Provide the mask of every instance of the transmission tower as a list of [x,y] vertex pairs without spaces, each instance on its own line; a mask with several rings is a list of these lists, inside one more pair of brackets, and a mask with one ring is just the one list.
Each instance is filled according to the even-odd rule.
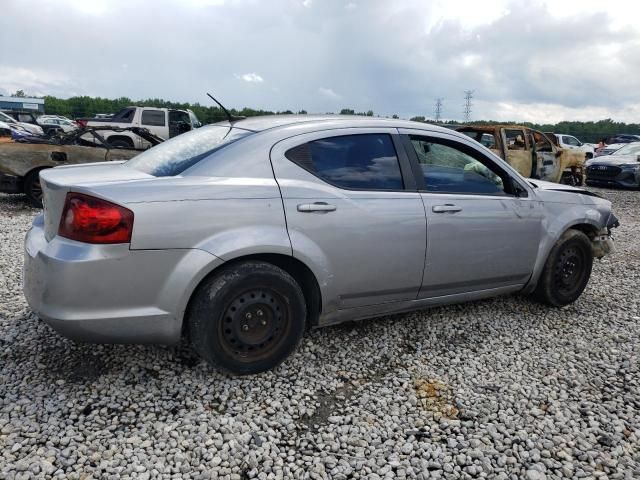
[[436,99],[435,108],[435,121],[436,123],[440,122],[441,118],[443,103],[444,98],[438,98]]
[[463,113],[464,115],[464,122],[467,123],[470,121],[472,109],[472,102],[474,90],[467,90],[463,93],[465,93],[465,101]]

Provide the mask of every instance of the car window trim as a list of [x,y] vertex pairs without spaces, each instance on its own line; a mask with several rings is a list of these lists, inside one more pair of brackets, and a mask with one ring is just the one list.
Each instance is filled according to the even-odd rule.
[[[290,162],[309,173],[322,182],[335,188],[346,191],[369,192],[417,192],[417,186],[412,174],[410,166],[410,161],[400,140],[396,138],[400,134],[385,131],[379,132],[345,133],[338,133],[308,140],[298,143],[287,148],[284,153],[284,157]],[[362,188],[347,187],[335,184],[320,176],[315,172],[286,157],[286,152],[301,145],[308,144],[314,141],[337,137],[357,135],[372,135],[370,134],[387,135],[391,137],[392,143],[397,159],[403,185],[403,189],[384,189]],[[328,131],[338,132],[338,129]],[[404,169],[403,166],[403,161],[401,157],[404,157]],[[407,187],[411,185],[413,189]]]
[[[479,150],[470,145],[453,138],[447,138],[443,136],[439,136],[427,131],[421,132],[417,131],[414,133],[401,132],[402,142],[405,150],[411,161],[413,173],[420,193],[438,194],[467,195],[500,198],[525,198],[529,196],[528,189],[522,186],[522,182],[518,181],[509,171],[504,169],[492,159]],[[524,192],[518,196],[513,193],[509,193],[505,191],[503,195],[499,195],[488,193],[474,192],[432,191],[427,189],[423,173],[415,149],[412,144],[410,139],[411,135],[423,137],[434,143],[450,146],[446,144],[449,143],[459,145],[463,147],[460,151],[467,154],[484,165],[495,173],[494,169],[489,167],[487,163],[491,165],[501,172],[502,175],[498,174],[504,181],[506,176],[512,182],[516,182]],[[466,150],[474,154],[468,153]]]

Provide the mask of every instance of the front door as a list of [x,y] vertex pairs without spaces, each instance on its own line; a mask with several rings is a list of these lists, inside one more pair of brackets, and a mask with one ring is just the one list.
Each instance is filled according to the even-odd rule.
[[408,134],[405,141],[417,167],[427,219],[427,251],[423,281],[419,297],[424,298],[524,285],[531,275],[537,254],[541,232],[542,209],[538,202],[526,196],[526,188],[521,185],[516,196],[508,173],[469,141],[465,143],[455,137],[435,134],[427,136],[422,132],[402,131]]
[[282,194],[288,230],[294,255],[313,267],[325,293],[322,312],[416,298],[422,281],[426,240],[426,223],[423,203],[412,178],[406,154],[397,142],[397,131],[393,129],[367,128],[351,128],[305,134],[280,142],[273,147],[271,157],[274,172]]

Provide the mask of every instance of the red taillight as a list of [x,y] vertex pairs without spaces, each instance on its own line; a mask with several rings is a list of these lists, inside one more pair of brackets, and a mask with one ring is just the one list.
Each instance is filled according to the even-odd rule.
[[87,126],[88,121],[83,119],[78,119],[80,120],[76,120],[75,122],[79,127],[83,128]]
[[134,217],[133,212],[123,207],[104,200],[80,193],[68,193],[66,199],[60,222],[58,234],[63,237],[82,242],[98,244],[130,243]]

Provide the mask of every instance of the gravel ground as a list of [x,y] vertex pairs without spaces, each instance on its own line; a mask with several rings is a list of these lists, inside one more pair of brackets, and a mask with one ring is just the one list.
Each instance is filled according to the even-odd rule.
[[596,263],[589,287],[577,303],[557,311],[514,296],[343,325],[311,332],[295,355],[275,371],[249,378],[228,378],[196,359],[187,347],[79,345],[58,336],[30,313],[21,293],[22,240],[36,211],[26,207],[23,197],[0,196],[0,478],[223,478],[227,479],[266,478],[505,478],[534,480],[548,478],[640,478],[640,385],[638,381],[640,342],[640,193],[602,190],[611,199],[622,226],[616,231],[617,253]]

